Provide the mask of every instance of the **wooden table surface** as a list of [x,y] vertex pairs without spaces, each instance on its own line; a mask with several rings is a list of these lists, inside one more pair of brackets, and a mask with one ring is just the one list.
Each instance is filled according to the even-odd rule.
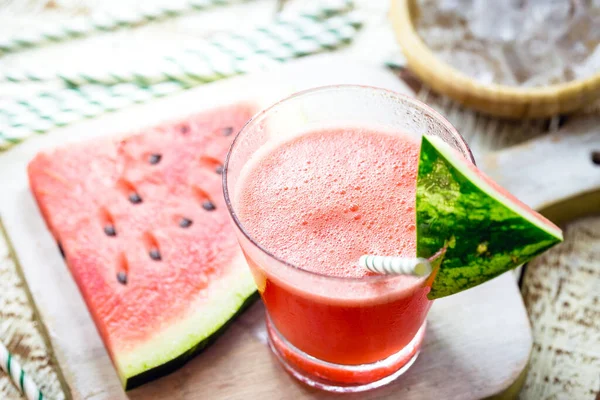
[[[600,301],[598,297],[600,286],[600,219],[589,218],[568,226],[565,244],[535,261],[526,273],[524,293],[535,337],[534,352],[526,384],[520,395],[524,399],[597,399],[600,391]],[[244,25],[251,26],[272,19],[276,9],[276,0],[255,0],[245,4],[212,12],[210,18],[191,16],[156,24],[134,31],[125,31],[0,57],[0,67],[27,68],[36,65],[59,66],[66,59],[83,66],[99,59],[112,60],[116,48],[119,55],[140,52],[154,52],[177,45],[182,38],[198,37]],[[0,235],[0,337],[17,356],[51,398],[64,399],[56,368],[44,340],[39,332],[24,283],[11,258],[5,241]],[[477,158],[487,151],[506,147],[558,127],[558,121],[508,122],[485,117],[463,109],[447,99],[438,97],[423,88],[419,97],[442,112],[468,140]],[[35,25],[98,9],[138,3],[136,0],[0,0],[0,38]],[[379,65],[398,51],[386,15],[388,5],[386,1],[355,0],[357,7],[367,19],[360,34],[348,48],[339,51],[361,62]],[[0,99],[19,95],[40,88],[26,85],[0,84]],[[0,399],[19,399],[19,395],[4,373],[0,371]],[[600,126],[600,115],[597,108],[588,111],[597,118]],[[288,7],[295,7],[302,1],[289,1]],[[158,34],[161,39],[160,46],[154,39]],[[27,10],[37,10],[33,15]]]

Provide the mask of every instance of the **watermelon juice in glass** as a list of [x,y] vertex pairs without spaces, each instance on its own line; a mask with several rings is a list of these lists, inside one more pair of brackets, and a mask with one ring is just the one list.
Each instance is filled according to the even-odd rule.
[[414,257],[416,252],[415,213],[415,190],[420,138],[422,134],[438,136],[473,163],[469,148],[453,127],[437,113],[418,101],[383,89],[342,85],[309,90],[292,96],[261,112],[242,129],[231,148],[224,176],[225,197],[236,227],[237,234],[267,311],[267,327],[271,348],[286,370],[302,382],[328,391],[355,392],[375,388],[390,382],[407,370],[417,357],[425,333],[426,317],[432,302],[426,298],[430,289],[428,279],[404,275],[376,275],[357,265],[362,254]]

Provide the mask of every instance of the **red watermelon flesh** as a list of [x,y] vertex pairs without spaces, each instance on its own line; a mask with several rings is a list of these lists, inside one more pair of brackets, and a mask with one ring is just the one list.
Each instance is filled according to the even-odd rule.
[[222,164],[234,136],[255,111],[252,105],[240,104],[201,113],[179,122],[165,124],[119,139],[102,139],[76,144],[47,153],[39,153],[28,167],[30,185],[49,229],[61,247],[68,265],[115,365],[124,387],[131,388],[171,370],[201,348],[254,297],[255,287],[232,230],[222,194],[221,177]]

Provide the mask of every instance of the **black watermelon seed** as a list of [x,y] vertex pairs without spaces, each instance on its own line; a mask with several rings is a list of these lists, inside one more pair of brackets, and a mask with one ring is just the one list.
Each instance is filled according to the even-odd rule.
[[202,206],[205,210],[210,211],[212,211],[216,209],[215,205],[210,201],[208,200],[204,202],[203,202]]
[[594,164],[596,165],[600,165],[600,151],[593,151],[591,155],[591,159]]
[[161,259],[161,255],[158,249],[151,249],[149,253],[150,258],[156,261],[160,261]]
[[158,164],[161,160],[162,157],[161,154],[151,154],[148,159],[149,163],[153,165]]
[[225,168],[221,165],[220,165],[215,168],[215,172],[220,175],[223,173],[224,169]]
[[64,260],[65,256],[64,250],[60,242],[58,242],[58,247],[61,255]]
[[137,204],[142,203],[142,199],[139,195],[138,193],[131,193],[129,196],[129,201],[134,204]]
[[179,128],[180,132],[184,134],[187,134],[190,130],[190,129],[189,125],[181,125]]
[[187,228],[191,226],[193,222],[192,220],[186,218],[182,218],[179,222],[179,226],[183,228]]
[[116,231],[114,226],[112,225],[108,225],[104,226],[104,231],[107,236],[116,236]]
[[230,136],[233,132],[234,131],[233,127],[226,127],[222,129],[221,132],[223,136]]
[[117,279],[119,282],[120,283],[124,285],[127,284],[127,275],[126,273],[121,271],[117,273]]

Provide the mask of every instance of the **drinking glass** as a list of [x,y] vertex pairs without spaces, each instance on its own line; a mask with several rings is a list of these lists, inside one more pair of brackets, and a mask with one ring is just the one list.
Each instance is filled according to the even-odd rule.
[[413,136],[430,135],[439,137],[473,163],[473,157],[465,141],[441,115],[417,100],[388,90],[365,86],[341,85],[317,88],[295,94],[262,111],[246,124],[235,139],[225,163],[223,179],[225,199],[234,224],[238,240],[245,255],[266,309],[266,322],[270,347],[285,369],[296,378],[308,385],[333,392],[357,392],[371,389],[387,384],[405,372],[415,361],[424,338],[427,314],[432,303],[427,297],[429,283],[426,277],[410,288],[399,284],[403,276],[369,276],[362,278],[347,278],[324,275],[307,270],[306,265],[294,265],[274,255],[274,249],[266,248],[249,234],[246,223],[236,212],[236,193],[244,166],[260,150],[300,134],[324,127],[366,127]]

